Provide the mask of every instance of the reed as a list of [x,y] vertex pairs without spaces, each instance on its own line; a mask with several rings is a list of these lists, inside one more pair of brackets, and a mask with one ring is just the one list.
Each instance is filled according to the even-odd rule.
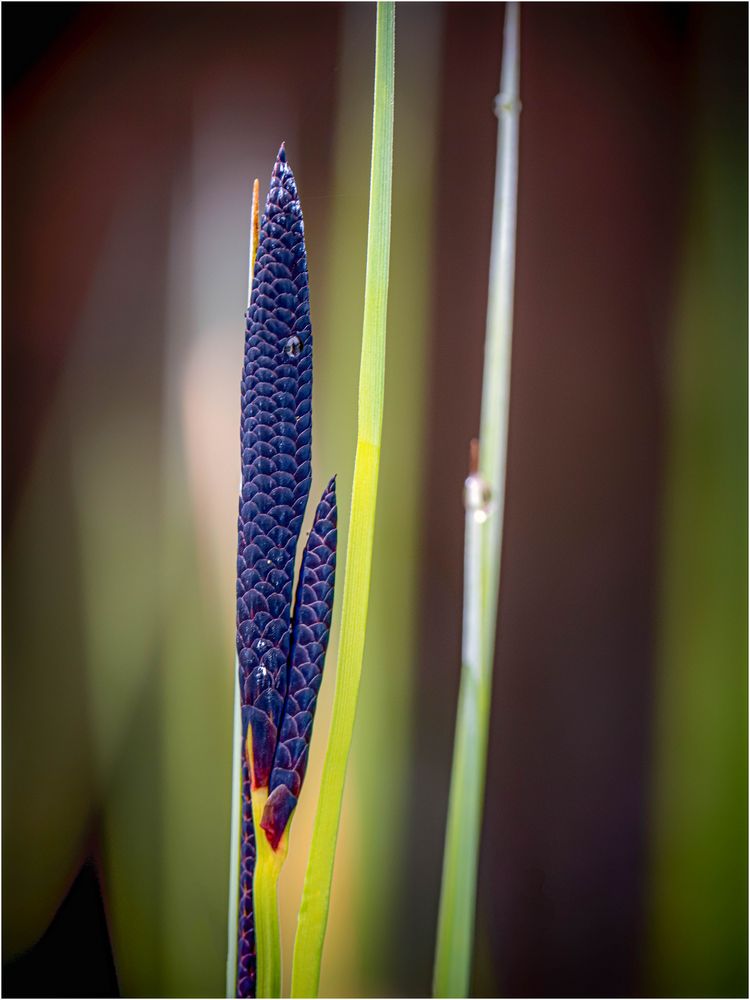
[[433,987],[436,997],[468,996],[473,949],[477,875],[483,807],[502,542],[508,426],[514,283],[518,159],[519,77],[519,4],[508,3],[506,8],[500,88],[495,107],[498,118],[498,138],[480,431],[479,443],[473,443],[470,473],[464,490],[465,519],[464,606],[461,678],[444,856]]

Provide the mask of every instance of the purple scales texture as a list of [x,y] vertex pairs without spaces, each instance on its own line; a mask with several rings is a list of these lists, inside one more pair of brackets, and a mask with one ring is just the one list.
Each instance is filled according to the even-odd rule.
[[[275,164],[259,236],[250,305],[247,309],[241,416],[242,480],[238,526],[237,599],[237,647],[242,710],[243,768],[237,988],[238,997],[255,996],[256,962],[253,905],[253,878],[256,854],[251,787],[279,789],[271,807],[280,806],[270,841],[275,848],[295,805],[305,770],[314,710],[327,645],[333,595],[336,534],[335,489],[333,479],[323,495],[302,560],[293,630],[290,621],[295,554],[311,484],[312,335],[303,219],[295,181],[282,144]],[[252,736],[252,773],[244,751],[249,730]],[[278,799],[290,788],[296,789],[293,805]]]
[[316,703],[324,666],[331,621],[335,576],[337,531],[337,510],[334,478],[329,483],[318,506],[312,528],[303,553],[295,602],[287,696],[271,774],[268,799],[261,824],[272,846],[276,848],[297,803],[306,769]]
[[244,751],[248,727],[252,727],[254,784],[267,785],[286,694],[290,637],[290,607],[296,549],[310,487],[312,348],[307,267],[302,214],[294,177],[282,144],[274,166],[259,235],[250,302],[246,315],[245,350],[241,389],[241,436],[242,484],[239,504],[237,582],[237,648],[242,711],[243,757],[243,786],[237,989],[239,997],[254,997],[256,967],[252,888],[255,854],[250,775]]
[[312,346],[307,267],[302,214],[294,177],[282,144],[275,164],[259,237],[250,305],[247,314],[242,394],[242,488],[238,529],[237,605],[237,645],[243,713],[243,732],[251,725],[253,740],[253,776],[256,787],[267,787],[286,694],[290,637],[290,612],[296,548],[310,489]]

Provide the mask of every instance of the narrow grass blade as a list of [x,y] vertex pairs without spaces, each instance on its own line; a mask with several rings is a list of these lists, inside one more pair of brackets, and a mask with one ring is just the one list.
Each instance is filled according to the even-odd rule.
[[[226,981],[226,996],[233,999],[236,995],[237,977],[237,961],[241,824],[242,774],[242,747],[241,702],[239,684],[239,661],[235,653],[233,681],[234,699],[233,709],[232,762],[232,786],[230,832],[230,861],[228,907],[228,935]],[[254,265],[259,239],[259,181],[256,177],[253,185],[249,258],[247,301],[249,307],[251,296]]]
[[309,859],[296,933],[292,979],[292,996],[317,997],[322,952],[329,909],[332,876],[347,763],[350,751],[361,673],[369,594],[383,407],[392,178],[395,23],[394,3],[378,2],[377,18],[372,158],[363,333],[359,393],[358,433],[344,587],[341,633],[333,714]]
[[473,449],[474,459],[466,485],[465,568],[462,667],[439,916],[433,988],[436,997],[468,996],[473,948],[477,872],[483,804],[502,540],[509,403],[511,339],[512,334],[518,159],[519,69],[519,4],[510,2],[506,8],[500,92],[495,103],[499,124],[479,452]]
[[226,998],[236,997],[237,968],[237,949],[239,893],[240,841],[240,807],[242,791],[241,770],[241,717],[239,683],[239,664],[235,654],[234,681],[233,728],[232,743],[233,748],[232,763],[232,784],[230,834],[230,862],[228,904],[228,930],[226,980]]

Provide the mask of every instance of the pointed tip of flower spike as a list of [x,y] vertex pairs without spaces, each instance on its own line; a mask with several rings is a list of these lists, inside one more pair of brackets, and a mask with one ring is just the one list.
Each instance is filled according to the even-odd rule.
[[[282,142],[273,167],[271,181],[272,188],[277,186],[285,189],[293,201],[298,202],[298,196],[295,177],[291,166],[287,158],[285,142]],[[296,209],[300,211],[298,204]]]
[[287,157],[285,142],[282,142],[275,161],[272,173],[272,177],[280,177],[292,171],[288,162]]

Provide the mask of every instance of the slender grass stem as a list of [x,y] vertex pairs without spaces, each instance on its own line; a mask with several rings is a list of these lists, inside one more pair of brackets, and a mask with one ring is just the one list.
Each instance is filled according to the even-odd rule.
[[439,915],[433,989],[437,997],[468,996],[473,948],[477,875],[484,792],[502,541],[508,427],[514,281],[518,159],[518,136],[520,55],[518,2],[506,5],[500,92],[495,102],[499,122],[479,451],[466,484],[464,611],[461,677]]
[[488,489],[474,462],[465,486],[464,611],[462,645],[462,666],[443,869],[434,981],[435,996],[467,996],[473,945],[477,867],[484,781],[491,687],[491,662],[482,656],[482,549],[487,519]]
[[[239,909],[239,880],[241,833],[242,770],[241,703],[239,681],[239,661],[235,654],[233,682],[232,788],[230,822],[230,862],[228,904],[228,936],[226,978],[226,998],[236,998],[237,986],[237,961]],[[249,307],[251,297],[254,266],[259,239],[259,181],[256,177],[253,185],[249,255],[247,302]]]
[[256,997],[261,998],[279,998],[281,994],[281,947],[277,885],[282,866],[286,856],[288,839],[285,832],[278,851],[273,850],[260,824],[268,794],[266,789],[253,790],[252,802],[256,844],[256,859],[253,883],[253,896],[256,942],[257,966]]
[[239,878],[241,831],[240,826],[242,786],[241,765],[241,716],[239,682],[239,663],[235,655],[234,679],[233,720],[232,788],[230,830],[230,860],[228,910],[228,936],[226,978],[226,997],[232,998],[236,997],[238,928],[239,910]]
[[395,11],[393,2],[378,1],[377,14],[372,157],[363,330],[359,389],[358,433],[344,586],[341,633],[332,720],[295,941],[291,996],[317,997],[321,960],[328,916],[333,869],[347,764],[349,756],[361,674],[369,595],[383,409],[392,176],[395,33]]
[[258,998],[277,998],[281,996],[281,950],[277,887],[280,868],[271,859],[263,858],[264,855],[272,854],[270,847],[266,850],[259,850],[254,878],[254,906],[257,953],[258,957],[256,994]]
[[485,525],[483,573],[484,578],[483,615],[485,626],[484,655],[493,659],[501,554],[508,431],[515,264],[518,163],[520,48],[519,7],[517,2],[507,3],[500,91],[496,99],[498,134],[492,245],[491,252],[480,431],[479,470],[490,489],[492,506]]

